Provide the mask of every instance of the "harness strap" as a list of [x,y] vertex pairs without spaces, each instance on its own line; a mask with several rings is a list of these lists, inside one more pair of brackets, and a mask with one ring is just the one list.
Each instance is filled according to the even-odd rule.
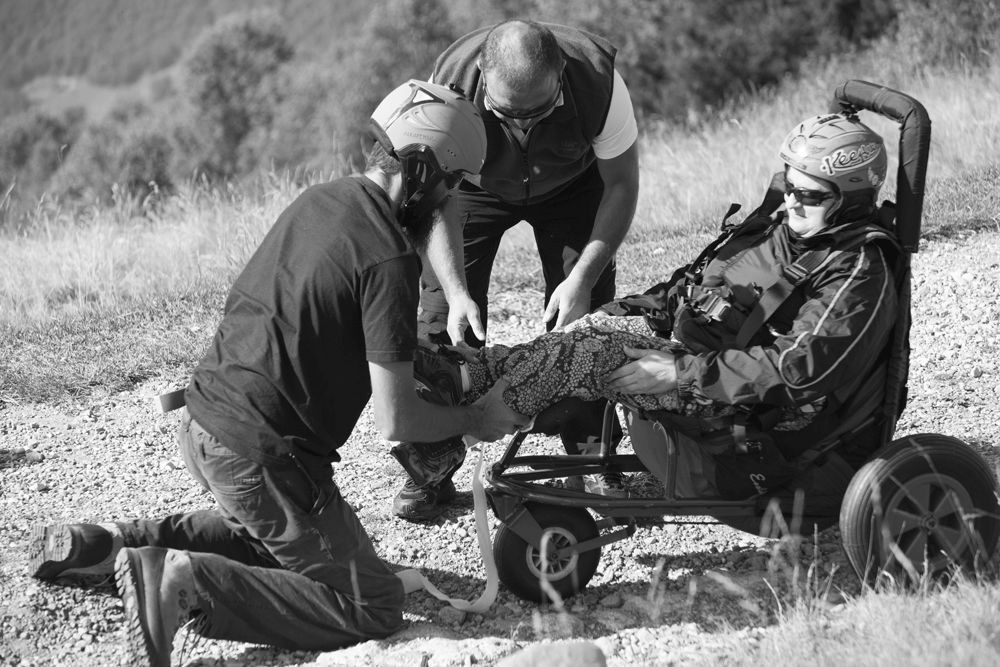
[[[716,256],[721,248],[732,240],[752,231],[761,231],[772,224],[770,217],[782,204],[784,199],[783,182],[784,172],[778,172],[773,175],[767,191],[759,206],[750,213],[742,222],[732,224],[728,222],[729,218],[742,209],[740,204],[732,203],[723,219],[721,234],[700,253],[688,266],[685,276],[687,284],[699,282],[701,272],[712,258]],[[761,224],[764,220],[768,220],[766,225]]]
[[880,232],[871,232],[853,237],[834,248],[828,247],[803,253],[794,264],[782,267],[781,275],[776,275],[773,283],[765,288],[761,296],[747,317],[736,336],[735,345],[737,349],[744,349],[753,337],[784,302],[802,284],[818,269],[839,256],[860,246],[873,239],[888,237]]
[[762,294],[742,325],[735,339],[736,349],[744,349],[753,337],[764,325],[767,321],[805,280],[829,259],[843,253],[843,250],[831,250],[828,248],[804,253],[794,264],[782,267],[782,275],[775,275],[775,281],[764,289]]
[[485,566],[487,578],[486,587],[482,594],[474,601],[449,597],[443,593],[418,571],[413,569],[404,571],[398,574],[420,583],[425,590],[436,598],[449,604],[457,610],[475,613],[484,613],[489,610],[496,599],[498,591],[498,574],[493,555],[487,511],[487,501],[482,478],[483,448],[478,445],[472,448],[478,453],[473,479],[474,515],[475,515],[477,539],[481,557]]
[[177,390],[165,393],[158,396],[159,404],[162,413],[167,413],[185,406],[186,402],[184,389]]

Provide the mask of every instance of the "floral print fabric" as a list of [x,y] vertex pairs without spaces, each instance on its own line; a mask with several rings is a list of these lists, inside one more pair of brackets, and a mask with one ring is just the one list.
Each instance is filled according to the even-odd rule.
[[[609,373],[633,360],[625,355],[623,347],[682,353],[688,351],[680,342],[653,336],[642,317],[611,316],[604,313],[592,313],[574,322],[561,331],[546,333],[528,342],[512,346],[495,345],[481,349],[478,354],[479,364],[467,364],[472,385],[465,398],[471,402],[482,396],[502,377],[510,382],[503,395],[504,402],[513,410],[524,415],[533,416],[563,398],[575,397],[584,400],[608,399],[647,410],[665,410],[691,417],[705,418],[726,416],[735,413],[734,406],[714,402],[704,397],[681,401],[676,391],[660,394],[623,394],[608,389],[605,379]],[[777,428],[781,430],[798,430],[810,422],[818,406],[807,406],[804,410],[787,409]]]

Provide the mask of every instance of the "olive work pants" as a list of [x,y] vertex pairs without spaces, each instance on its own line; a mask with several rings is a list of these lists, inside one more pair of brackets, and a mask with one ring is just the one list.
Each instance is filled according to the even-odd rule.
[[271,645],[296,650],[332,650],[373,638],[384,638],[401,628],[404,593],[400,579],[380,560],[367,533],[334,482],[332,466],[308,471],[296,466],[280,469],[261,466],[230,451],[191,418],[185,407],[178,436],[181,453],[191,475],[216,498],[216,509],[178,514],[159,519],[120,523],[127,547],[154,546],[188,550],[201,606],[195,631],[210,638]]

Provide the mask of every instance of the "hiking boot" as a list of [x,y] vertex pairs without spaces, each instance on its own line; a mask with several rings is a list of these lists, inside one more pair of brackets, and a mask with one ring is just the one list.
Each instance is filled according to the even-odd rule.
[[611,498],[622,499],[626,499],[630,497],[630,493],[626,485],[624,476],[621,472],[608,470],[602,473],[584,476],[584,482],[585,490],[589,493],[596,494]]
[[130,666],[169,667],[174,636],[179,628],[188,621],[191,614],[199,605],[189,557],[184,551],[154,547],[122,548],[115,561],[115,574],[118,591],[123,603],[126,620],[126,663]]
[[462,355],[441,345],[437,352],[419,346],[414,353],[414,377],[417,393],[421,399],[437,405],[451,406],[460,404],[464,400],[465,389],[463,385],[462,370],[465,360]]
[[115,557],[122,546],[123,539],[120,532],[114,524],[57,524],[47,526],[33,525],[29,543],[29,575],[38,579],[49,580],[68,575],[109,575],[113,573]]
[[424,522],[434,519],[442,513],[442,506],[454,500],[457,494],[456,488],[450,476],[438,484],[421,486],[409,478],[393,500],[393,511],[397,517],[413,522]]
[[417,486],[426,487],[439,484],[460,468],[466,458],[466,446],[461,436],[432,443],[419,443],[401,442],[391,448],[390,453],[397,460]]

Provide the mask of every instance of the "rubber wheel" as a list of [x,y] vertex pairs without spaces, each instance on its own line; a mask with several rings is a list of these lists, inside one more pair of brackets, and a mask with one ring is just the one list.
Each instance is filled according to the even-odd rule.
[[947,578],[957,567],[966,573],[975,572],[988,562],[995,550],[1000,532],[1000,510],[995,492],[996,482],[988,465],[977,453],[960,440],[939,434],[920,434],[894,441],[879,451],[855,475],[846,491],[840,514],[840,524],[844,548],[853,569],[864,582],[871,583],[911,580],[913,572],[936,579]]
[[[544,568],[539,550],[529,544],[505,525],[501,525],[497,532],[493,547],[499,579],[510,590],[520,598],[537,603],[553,602],[542,588],[541,580],[545,579],[563,600],[584,589],[595,573],[600,559],[600,547],[554,561],[550,559]],[[599,532],[592,516],[583,508],[568,508],[545,505],[529,505],[529,511],[549,538],[548,553],[598,537]]]

